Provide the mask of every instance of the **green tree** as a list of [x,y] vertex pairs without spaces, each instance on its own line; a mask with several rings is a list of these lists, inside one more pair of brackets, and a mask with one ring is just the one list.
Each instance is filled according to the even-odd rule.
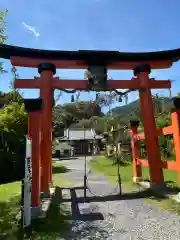
[[0,152],[1,156],[0,161],[0,182],[7,182],[19,179],[23,176],[24,168],[25,145],[25,135],[27,132],[27,121],[28,117],[26,112],[24,110],[24,105],[17,103],[11,103],[3,107],[0,111]]
[[[5,17],[6,17],[8,11],[7,10],[7,9],[0,11],[0,45],[4,43],[7,39],[7,37],[5,33],[6,27]],[[3,64],[4,63],[0,62],[0,73],[4,73],[5,71],[3,68]]]
[[101,116],[102,114],[101,109],[99,105],[93,102],[88,102],[84,101],[79,102],[78,100],[78,102],[70,103],[62,105],[58,105],[54,107],[53,112],[53,124],[54,134],[57,135],[61,135],[63,130],[61,129],[66,128],[70,127],[68,126],[81,127],[91,127],[92,124],[91,117],[96,116]]
[[14,102],[17,103],[22,104],[24,100],[23,99],[22,95],[18,92],[19,91],[14,90],[12,91],[11,91],[7,93],[1,92],[0,90],[0,108],[1,108],[5,105],[7,105]]

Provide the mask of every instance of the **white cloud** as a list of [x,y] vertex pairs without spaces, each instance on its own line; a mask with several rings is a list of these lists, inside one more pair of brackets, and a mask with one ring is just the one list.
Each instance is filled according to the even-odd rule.
[[22,22],[22,25],[31,33],[37,38],[41,35],[40,34],[36,29],[36,28],[29,25],[24,22]]

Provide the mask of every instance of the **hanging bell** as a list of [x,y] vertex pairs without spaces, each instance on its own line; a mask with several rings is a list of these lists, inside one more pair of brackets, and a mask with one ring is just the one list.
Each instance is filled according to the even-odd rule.
[[99,99],[99,95],[100,94],[96,93],[96,101],[100,100]]
[[172,95],[171,88],[169,88],[169,98],[172,98]]
[[71,97],[71,102],[74,102],[75,101],[74,96],[73,94]]
[[126,93],[125,98],[125,103],[127,106],[128,102],[128,95]]
[[79,91],[76,96],[76,101],[79,101],[80,93]]
[[119,96],[118,101],[121,102],[122,102],[122,98],[123,97]]

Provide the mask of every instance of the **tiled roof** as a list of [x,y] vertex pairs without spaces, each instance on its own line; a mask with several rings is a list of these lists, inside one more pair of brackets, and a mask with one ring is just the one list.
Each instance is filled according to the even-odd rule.
[[95,139],[100,139],[103,137],[99,135],[96,135],[95,131],[93,130],[95,129],[65,129],[64,132],[64,137],[60,138],[63,140],[67,139],[68,140],[77,140],[90,139],[88,140]]

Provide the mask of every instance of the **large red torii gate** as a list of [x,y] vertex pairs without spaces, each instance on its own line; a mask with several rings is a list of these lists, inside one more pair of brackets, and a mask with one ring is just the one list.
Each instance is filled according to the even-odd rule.
[[[0,54],[5,58],[9,58],[14,66],[38,68],[38,71],[41,77],[34,79],[16,79],[14,83],[14,88],[40,89],[40,96],[43,101],[43,107],[41,115],[41,153],[38,157],[35,153],[33,161],[41,161],[42,172],[41,191],[48,192],[49,188],[49,183],[52,183],[52,139],[51,135],[52,123],[52,89],[67,89],[88,90],[88,80],[73,80],[61,79],[58,77],[54,77],[57,68],[72,69],[87,69],[89,65],[102,65],[106,67],[106,69],[127,70],[134,70],[134,77],[130,80],[109,80],[106,90],[121,89],[128,89],[139,90],[140,102],[145,135],[150,169],[151,183],[152,189],[158,188],[158,191],[164,188],[163,172],[161,166],[161,158],[158,143],[158,139],[157,135],[152,102],[151,89],[167,88],[171,88],[171,82],[168,80],[162,80],[158,81],[154,79],[150,79],[149,76],[151,69],[170,68],[173,62],[180,58],[180,49],[168,51],[151,53],[125,53],[102,51],[52,51],[29,49],[5,45]],[[34,194],[33,205],[35,206],[39,204],[40,194]],[[36,174],[40,174],[39,169],[31,169]],[[31,191],[37,191],[35,181]],[[35,125],[36,120],[33,120]]]

